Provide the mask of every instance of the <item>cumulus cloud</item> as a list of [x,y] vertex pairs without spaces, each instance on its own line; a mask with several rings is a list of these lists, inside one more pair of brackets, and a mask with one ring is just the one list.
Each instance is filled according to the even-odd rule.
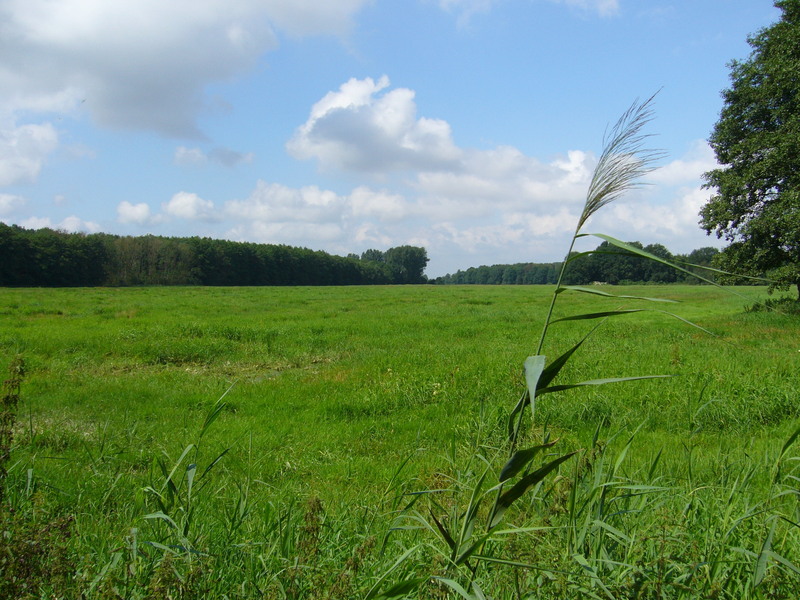
[[203,220],[207,221],[216,220],[213,202],[203,199],[196,194],[182,191],[177,193],[166,203],[162,203],[162,210],[168,215],[175,217],[192,220]]
[[[403,88],[391,89],[388,77],[349,80],[314,104],[307,119],[286,146],[298,158],[315,158],[323,169],[373,174],[385,179],[394,172],[402,176],[397,188],[377,191],[363,185],[345,196],[332,196],[326,217],[341,224],[343,235],[361,241],[394,239],[404,243],[414,237],[467,253],[482,248],[507,248],[522,244],[527,248],[534,246],[529,240],[556,236],[572,230],[597,159],[592,153],[574,149],[545,161],[524,155],[519,149],[505,145],[487,149],[462,148],[455,145],[448,122],[418,116],[413,91]],[[321,214],[309,220],[302,217],[317,209],[300,192],[262,183],[259,190],[248,200],[227,206],[257,221],[305,220],[320,222]],[[290,202],[275,200],[285,194],[294,199]]]
[[274,27],[293,35],[329,34],[342,35],[349,29],[352,17],[368,0],[344,0],[322,4],[314,0],[169,0],[140,0],[136,2],[109,2],[102,0],[0,0],[3,19],[0,53],[3,57],[0,72],[0,109],[68,112],[84,105],[100,125],[116,128],[152,130],[167,136],[201,138],[195,120],[200,111],[210,108],[203,91],[208,83],[227,81],[251,68],[260,55],[278,45]]
[[76,216],[72,215],[67,217],[58,223],[54,223],[49,217],[30,217],[21,221],[20,225],[27,229],[39,229],[46,228],[73,233],[81,232],[82,233],[97,233],[102,229],[98,223],[90,221],[85,221]]
[[313,186],[295,188],[260,180],[251,194],[243,200],[233,200],[226,203],[224,211],[227,218],[237,223],[228,233],[229,237],[273,243],[297,243],[297,239],[313,239],[316,248],[324,247],[330,251],[348,253],[356,249],[353,244],[385,247],[409,242],[411,233],[410,222],[420,214],[419,206],[411,202],[402,194],[360,186],[345,195]]
[[247,199],[242,201],[235,200],[227,202],[225,208],[227,214],[241,219],[274,224],[289,223],[324,223],[339,220],[345,207],[345,199],[332,191],[320,189],[316,186],[309,186],[298,189],[275,183],[269,183],[262,180],[257,183],[256,188]]
[[[545,160],[523,154],[519,149],[507,145],[484,149],[457,147],[447,121],[418,116],[413,90],[391,88],[388,77],[349,80],[314,104],[306,122],[298,128],[286,147],[298,158],[316,159],[323,170],[375,175],[379,181],[392,181],[388,189],[379,191],[363,186],[333,200],[327,217],[341,226],[342,236],[357,240],[393,240],[402,244],[413,238],[429,240],[432,255],[437,252],[453,256],[476,253],[508,262],[560,260],[560,241],[566,246],[582,207],[597,157],[586,150],[570,150]],[[697,225],[697,213],[709,194],[702,189],[701,174],[715,166],[713,153],[705,142],[697,141],[681,156],[648,175],[649,186],[636,190],[600,213],[591,223],[592,230],[604,231],[621,238],[663,243],[678,253],[709,244]],[[312,209],[297,190],[292,192],[295,203],[277,219],[300,219]],[[266,202],[263,195],[257,220],[277,215],[280,203]],[[604,5],[590,4],[600,10]]]
[[307,239],[314,240],[314,249],[326,248],[330,251],[337,252],[343,246],[339,245],[343,237],[344,233],[340,225],[336,223],[317,223],[305,224],[289,222],[272,222],[256,221],[251,223],[243,224],[228,231],[226,237],[233,239],[253,241],[261,243],[282,243],[297,246],[299,239]]
[[67,217],[58,224],[59,229],[70,232],[77,232],[96,233],[102,229],[98,223],[90,221],[85,221],[74,215]]
[[7,186],[22,182],[31,182],[36,180],[48,155],[54,151],[58,144],[58,135],[51,123],[18,125],[6,122],[4,127],[0,120],[0,186]]
[[386,92],[390,80],[384,75],[378,81],[368,78],[362,80],[352,79],[341,85],[338,91],[330,92],[312,107],[308,120],[297,131],[286,147],[292,155],[301,159],[317,158],[323,168],[337,168],[376,173],[417,169],[428,170],[453,165],[460,157],[461,151],[453,144],[450,125],[441,119],[417,118],[413,91],[406,88],[399,88]]
[[148,204],[144,203],[133,204],[127,201],[122,201],[117,207],[117,221],[123,224],[132,224],[143,225],[151,222],[151,210]]
[[353,190],[349,197],[349,205],[354,217],[359,218],[376,218],[382,221],[398,221],[412,214],[413,210],[404,196],[384,190],[380,191],[374,191],[364,185]]
[[573,150],[546,163],[526,156],[516,148],[504,146],[484,150],[461,148],[454,144],[449,124],[444,120],[418,117],[413,91],[405,88],[389,89],[389,80],[385,76],[376,81],[371,78],[349,80],[337,90],[327,94],[312,107],[308,120],[297,131],[286,147],[297,158],[316,158],[323,169],[374,173],[383,177],[392,172],[408,174],[419,200],[414,206],[393,201],[395,214],[418,215],[441,219],[479,217],[502,209],[518,210],[538,204],[580,201],[596,159],[589,153]]
[[23,197],[16,195],[0,193],[0,217],[8,216],[16,212],[20,208],[25,205],[26,201]]
[[186,166],[195,166],[213,163],[232,168],[240,164],[252,162],[254,155],[251,153],[243,153],[223,147],[216,147],[206,153],[199,148],[188,148],[184,146],[179,146],[176,150],[174,157],[175,164]]
[[697,140],[691,144],[686,154],[680,158],[672,161],[648,175],[647,180],[657,184],[670,185],[677,185],[700,181],[703,173],[719,167],[716,159],[713,150],[705,140]]

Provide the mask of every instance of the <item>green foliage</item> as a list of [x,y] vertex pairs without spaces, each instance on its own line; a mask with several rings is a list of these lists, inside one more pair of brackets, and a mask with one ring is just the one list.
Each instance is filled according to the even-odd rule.
[[749,312],[774,312],[786,314],[800,315],[800,304],[795,299],[787,297],[780,297],[776,298],[769,298],[761,302],[757,302],[745,309]]
[[76,286],[187,285],[240,286],[263,285],[351,285],[425,283],[424,270],[428,261],[425,248],[402,246],[385,251],[368,250],[360,260],[356,256],[340,257],[318,251],[281,245],[245,243],[205,238],[168,238],[149,235],[139,237],[74,234],[46,229],[32,230],[0,224],[0,286],[36,286],[57,287]]
[[800,3],[796,0],[780,0],[774,3],[782,12],[780,20],[747,40],[753,51],[748,60],[731,62],[731,87],[723,92],[724,106],[709,140],[722,167],[705,173],[707,186],[715,190],[715,194],[701,211],[702,225],[705,230],[731,242],[717,263],[720,268],[747,275],[767,276],[782,288],[796,285],[800,294],[800,84],[796,75],[800,70],[800,48],[797,43],[800,32]]
[[[593,252],[582,254],[577,260],[571,261],[564,274],[563,283],[570,285],[585,285],[595,283],[622,284],[641,283],[693,283],[698,281],[691,273],[709,276],[702,268],[711,266],[713,257],[719,252],[713,247],[697,249],[686,255],[674,255],[666,248],[659,244],[642,245],[639,241],[630,244],[666,261],[681,264],[688,264],[688,273],[679,271],[665,264],[656,262],[617,248],[604,241]],[[562,263],[525,263],[475,267],[437,278],[433,282],[441,284],[501,284],[505,285],[552,284],[557,283]]]
[[406,284],[423,283],[427,280],[424,276],[424,271],[429,260],[425,249],[406,245],[388,249],[384,255],[384,260],[392,275],[392,279],[393,283]]

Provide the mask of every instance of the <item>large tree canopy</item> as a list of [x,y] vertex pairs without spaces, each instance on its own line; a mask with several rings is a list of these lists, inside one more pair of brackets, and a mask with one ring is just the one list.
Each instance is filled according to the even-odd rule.
[[723,91],[724,106],[709,141],[721,167],[704,174],[707,184],[715,193],[700,213],[702,228],[732,242],[719,257],[718,264],[727,270],[747,274],[765,274],[782,288],[795,284],[800,294],[800,0],[779,0],[774,3],[782,12],[781,20],[748,39],[752,52],[748,60],[731,62],[731,87]]

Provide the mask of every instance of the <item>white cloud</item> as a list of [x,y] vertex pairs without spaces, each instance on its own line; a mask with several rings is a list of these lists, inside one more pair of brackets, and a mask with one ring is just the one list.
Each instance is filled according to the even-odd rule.
[[278,45],[273,26],[295,35],[327,34],[342,35],[350,29],[352,16],[369,0],[345,0],[323,3],[313,0],[140,0],[136,2],[111,2],[104,0],[2,0],[3,25],[0,40],[0,109],[69,112],[83,106],[98,123],[106,127],[151,130],[169,136],[202,138],[194,120],[200,111],[210,107],[203,91],[209,83],[227,81],[251,68],[260,55]]
[[[590,152],[573,149],[544,161],[524,154],[517,148],[502,145],[487,149],[461,148],[454,144],[448,122],[418,116],[412,89],[391,89],[388,77],[377,79],[351,79],[313,105],[307,121],[297,129],[287,148],[298,158],[316,158],[323,169],[371,173],[392,184],[379,192],[362,185],[343,197],[334,194],[328,212],[311,215],[317,209],[297,190],[289,191],[273,184],[270,194],[263,190],[244,203],[251,209],[241,213],[276,230],[283,223],[337,223],[344,240],[408,243],[408,239],[425,239],[432,245],[428,252],[452,256],[478,255],[502,262],[560,260],[576,224],[597,158]],[[705,142],[697,141],[681,156],[650,174],[646,181],[652,185],[637,189],[597,214],[585,231],[602,231],[623,239],[662,243],[675,252],[684,252],[709,244],[698,224],[698,211],[709,195],[702,188],[701,174],[715,166],[713,153]],[[293,202],[275,202],[278,190],[292,198]],[[614,5],[591,4],[598,9],[610,10]],[[443,270],[434,257],[431,268]]]
[[85,221],[76,216],[72,215],[67,217],[55,225],[49,217],[30,217],[25,219],[20,222],[21,226],[27,229],[39,229],[46,228],[73,233],[77,232],[90,233],[97,233],[102,229],[98,223],[90,221]]
[[[379,241],[407,244],[409,239],[425,239],[444,252],[474,253],[478,250],[518,255],[519,260],[531,260],[544,249],[541,241],[568,235],[573,229],[597,158],[590,153],[574,149],[544,162],[507,145],[488,149],[458,148],[454,143],[448,122],[418,116],[412,89],[390,89],[388,77],[377,79],[351,79],[313,105],[309,117],[287,145],[297,158],[316,158],[323,169],[374,173],[384,179],[394,170],[404,175],[398,186],[378,191],[362,185],[346,196],[334,195],[327,213],[319,215],[318,208],[304,199],[301,192],[263,183],[247,201],[230,203],[227,210],[261,223],[271,223],[271,231],[286,222],[340,223],[343,236],[360,242]],[[285,195],[293,201],[277,201]]]
[[[709,238],[699,226],[699,211],[711,196],[711,191],[697,186],[659,186],[652,189],[644,188],[638,192],[616,202],[600,211],[591,219],[585,230],[592,232],[601,232],[628,241],[638,240],[645,244],[661,243],[674,253],[687,253],[694,249],[706,246],[720,246],[720,242],[714,238]],[[597,240],[593,247],[601,242]]]
[[165,213],[171,216],[192,220],[204,220],[208,221],[216,219],[214,212],[214,206],[213,202],[200,198],[197,194],[181,191],[172,196],[169,202],[162,204],[162,208]]
[[430,170],[454,165],[462,153],[453,143],[449,124],[439,119],[417,118],[413,90],[399,88],[383,93],[390,84],[385,75],[376,82],[372,78],[352,79],[341,85],[338,91],[329,93],[313,106],[308,120],[297,131],[286,147],[292,155],[299,159],[317,158],[324,169],[335,168],[378,173],[419,169]]
[[357,187],[347,196],[313,186],[292,188],[279,184],[259,181],[252,193],[245,200],[233,200],[225,203],[225,215],[236,224],[227,234],[237,239],[254,239],[262,242],[298,244],[298,240],[313,240],[312,247],[317,248],[322,244],[330,251],[347,253],[356,250],[353,244],[387,247],[409,242],[409,218],[413,220],[419,213],[419,207],[410,202],[401,194],[382,190],[376,191],[364,186]]
[[360,186],[350,194],[349,201],[353,216],[357,218],[376,218],[382,221],[398,221],[410,215],[411,211],[408,202],[402,195],[385,191],[374,191],[365,186]]
[[274,183],[259,181],[256,188],[246,200],[235,200],[227,202],[225,207],[226,213],[238,219],[275,224],[298,223],[323,223],[340,220],[345,207],[345,199],[328,190],[322,190],[316,186],[309,186],[297,189]]
[[117,207],[118,222],[125,224],[134,224],[143,225],[151,222],[151,211],[149,205],[143,203],[133,204],[127,201],[122,201]]
[[88,221],[84,221],[78,217],[73,215],[66,218],[60,222],[57,228],[69,232],[78,232],[95,233],[100,231],[101,229],[100,225],[94,222]]
[[8,216],[14,213],[19,209],[26,204],[25,198],[17,195],[6,194],[0,193],[0,217]]
[[18,125],[6,122],[5,126],[0,124],[0,186],[7,186],[22,182],[31,182],[36,180],[48,155],[54,151],[58,144],[58,134],[50,123]]
[[461,149],[453,143],[450,125],[443,120],[418,117],[413,91],[403,88],[389,90],[389,78],[383,77],[376,81],[372,79],[352,79],[341,85],[338,91],[328,93],[311,108],[309,119],[297,131],[288,144],[289,151],[299,158],[316,158],[324,170],[336,169],[371,172],[384,178],[394,170],[412,174],[412,186],[419,199],[414,203],[399,203],[396,198],[391,201],[395,215],[423,216],[443,220],[483,217],[499,211],[522,210],[536,205],[581,201],[596,158],[582,151],[571,151],[546,163],[524,155],[516,147],[500,146],[489,150]]
[[20,225],[24,228],[28,229],[32,229],[53,228],[53,225],[51,219],[46,217],[29,217],[20,221]]
[[336,243],[341,242],[344,236],[342,228],[337,223],[316,223],[272,222],[256,221],[251,223],[241,225],[232,229],[227,233],[226,237],[233,239],[247,240],[262,243],[282,243],[296,246],[300,244],[296,241],[305,239],[314,241],[314,249],[319,249],[325,247],[334,248]]
[[377,248],[388,248],[392,246],[392,238],[387,235],[369,222],[365,222],[357,227],[353,236],[353,240],[364,248],[368,247]]
[[549,213],[512,213],[506,220],[508,226],[519,227],[525,235],[534,236],[546,236],[550,237],[573,233],[575,228],[578,217],[577,212],[573,212],[564,207],[562,207]]
[[648,175],[647,180],[661,185],[677,185],[700,181],[703,173],[719,167],[712,149],[705,140],[697,140],[691,144],[687,153],[682,157],[667,164]]

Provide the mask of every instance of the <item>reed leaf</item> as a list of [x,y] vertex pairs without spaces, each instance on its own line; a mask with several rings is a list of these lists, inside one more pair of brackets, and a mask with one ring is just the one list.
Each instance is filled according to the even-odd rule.
[[201,439],[209,428],[217,419],[228,403],[223,400],[236,384],[234,381],[216,401],[207,414],[198,436],[198,439]]
[[148,514],[143,517],[145,519],[157,520],[161,520],[168,524],[171,528],[177,531],[179,527],[175,521],[165,513],[159,511],[159,512]]
[[[162,491],[169,486],[172,486],[173,491],[177,494],[177,486],[175,486],[173,478],[178,468],[189,453],[191,451],[196,449],[195,444],[189,444],[184,450],[180,457],[173,467],[169,474],[166,477],[162,487]],[[162,470],[165,470],[165,465],[162,465]]]
[[[676,270],[689,275],[709,284],[719,288],[723,288],[723,286],[711,279],[702,276],[680,265],[657,256],[608,235],[600,233],[588,233],[584,234],[577,234],[576,237],[584,237],[589,236],[601,239],[622,250],[670,267]],[[731,293],[742,298],[746,297],[729,288],[725,288]],[[731,275],[729,273],[715,269],[712,271],[722,274]],[[689,266],[703,268],[698,265],[691,265],[688,263],[681,263]]]
[[455,541],[446,529],[435,515],[431,509],[430,511],[430,515],[440,534],[451,550],[456,551],[456,546],[457,546]]
[[772,548],[772,542],[777,521],[773,520],[768,534],[763,543],[760,553],[756,562],[753,578],[754,587],[758,587],[763,581],[766,574]]
[[527,466],[542,450],[550,448],[556,444],[558,440],[554,440],[548,443],[539,445],[523,450],[517,451],[509,460],[503,468],[499,476],[499,481],[503,482],[515,476]]
[[644,376],[639,376],[616,378],[608,378],[589,380],[577,383],[552,386],[538,390],[539,397],[546,394],[563,391],[576,388],[588,386],[597,386],[612,383],[616,383],[651,379],[668,378],[675,377],[675,375],[648,375]]
[[513,486],[499,497],[490,520],[490,528],[494,527],[501,521],[503,516],[507,509],[529,489],[541,481],[551,472],[564,462],[577,453],[577,451],[573,451],[550,462],[522,478]]
[[[426,577],[416,577],[401,581],[392,586],[380,594],[380,597],[393,598],[405,596],[418,588],[430,578]],[[373,596],[367,596],[368,599]]]
[[412,581],[417,581],[416,586],[412,585],[408,591],[414,589],[429,579],[428,577],[405,580],[389,588],[385,592],[380,592],[380,587],[389,576],[393,572],[399,567],[412,555],[418,550],[419,546],[414,546],[407,550],[393,563],[391,567],[382,574],[365,596],[365,600],[370,600],[376,597],[394,597],[402,595],[408,592],[397,593],[398,585],[407,584]]
[[631,295],[619,295],[610,293],[599,289],[587,288],[580,286],[563,286],[557,290],[556,293],[561,293],[565,291],[572,291],[596,295],[613,298],[624,299],[643,300],[653,302],[676,303],[680,303],[678,301],[670,299],[647,297]]
[[783,461],[785,455],[789,448],[793,445],[800,435],[800,427],[791,434],[782,447],[778,458],[775,464],[775,468],[773,478],[773,483],[776,483],[780,479]]
[[671,312],[655,309],[643,309],[622,309],[592,313],[586,313],[559,318],[551,321],[551,324],[564,321],[587,320],[617,316],[641,312],[657,312],[674,318],[686,324],[696,328],[712,336],[717,337],[714,333],[687,319]]
[[438,577],[434,577],[433,580],[441,583],[445,585],[451,589],[455,592],[460,596],[466,600],[476,600],[476,596],[474,596],[465,590],[458,582],[448,578]]
[[524,369],[531,408],[533,418],[535,410],[536,390],[539,384],[539,380],[544,370],[546,361],[546,357],[542,355],[529,356],[524,363]]

